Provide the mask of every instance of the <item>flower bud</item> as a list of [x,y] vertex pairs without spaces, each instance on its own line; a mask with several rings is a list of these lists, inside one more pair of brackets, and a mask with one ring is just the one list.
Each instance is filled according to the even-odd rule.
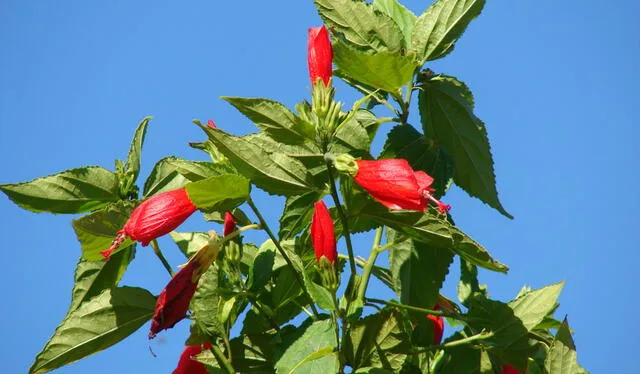
[[329,39],[327,29],[323,26],[308,29],[308,64],[309,74],[312,85],[315,85],[318,80],[321,78],[325,86],[329,86],[332,73],[332,61],[333,53],[331,43]]
[[226,236],[236,230],[236,221],[234,217],[231,213],[227,211],[225,214],[223,230],[223,235]]
[[[427,314],[427,318],[432,321],[433,325],[433,344],[440,344],[443,335],[444,329],[444,321],[442,316],[428,315]],[[438,305],[434,306],[435,311],[440,309]]]
[[315,203],[311,226],[310,228],[311,234],[311,238],[315,253],[316,258],[319,263],[322,257],[324,257],[332,264],[334,264],[337,258],[336,242],[335,238],[334,225],[333,221],[323,201],[321,200]]
[[197,210],[196,206],[191,202],[185,188],[165,192],[155,195],[144,201],[134,209],[124,226],[117,234],[110,248],[100,253],[108,260],[111,253],[114,250],[128,237],[135,241],[139,241],[144,246],[148,245],[151,241],[172,231],[185,221],[187,218]]
[[520,374],[520,371],[516,368],[508,364],[503,366],[502,371],[503,374]]
[[173,372],[172,374],[208,374],[209,372],[205,366],[205,365],[193,359],[193,357],[199,354],[205,349],[211,349],[211,343],[207,342],[203,345],[205,346],[200,345],[194,346],[186,346],[180,357],[177,368]]
[[[355,176],[358,171],[358,164],[356,163],[356,159],[348,154],[342,154],[332,159],[334,167],[340,172],[347,174],[351,176]],[[324,159],[328,159],[326,154]]]

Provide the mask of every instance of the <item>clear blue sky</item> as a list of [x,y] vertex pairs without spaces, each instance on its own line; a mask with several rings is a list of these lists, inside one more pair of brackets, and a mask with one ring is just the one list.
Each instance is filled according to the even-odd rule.
[[[635,238],[638,209],[640,114],[638,99],[640,55],[640,4],[636,1],[505,1],[491,0],[448,57],[430,66],[433,70],[456,76],[470,85],[476,97],[477,114],[488,124],[501,200],[516,218],[513,222],[454,188],[444,200],[452,205],[457,224],[512,268],[508,276],[481,272],[481,281],[488,283],[493,298],[512,299],[524,283],[536,287],[566,279],[558,316],[569,315],[582,365],[594,373],[640,373],[637,357],[638,311],[637,270],[639,244]],[[112,169],[114,158],[125,158],[134,127],[145,115],[153,115],[143,155],[143,177],[160,157],[171,154],[191,159],[204,159],[202,154],[187,147],[187,142],[204,139],[200,130],[189,122],[194,118],[215,120],[219,126],[237,135],[254,131],[253,125],[218,97],[222,95],[275,98],[290,106],[309,96],[306,57],[306,28],[321,24],[311,0],[283,2],[249,1],[113,1],[105,2],[4,0],[0,18],[0,183],[14,183],[83,165],[100,165]],[[67,216],[28,213],[0,196],[3,278],[0,287],[0,372],[24,373],[64,316],[69,303],[75,266],[80,250]],[[58,371],[60,373],[169,373],[174,368],[188,330],[184,322],[150,343],[158,358],[148,354],[147,325],[120,344]],[[140,248],[122,283],[145,287],[157,294],[169,279],[148,248]],[[269,211],[268,217],[277,221],[279,199],[269,200],[262,198],[257,203]],[[160,242],[174,266],[184,261],[167,238]],[[337,98],[350,104],[358,96],[340,84]],[[205,230],[211,228],[196,217],[180,230]],[[414,12],[422,12],[431,1],[405,1]],[[457,272],[453,271],[444,291],[454,298]],[[364,255],[369,241],[360,241]]]

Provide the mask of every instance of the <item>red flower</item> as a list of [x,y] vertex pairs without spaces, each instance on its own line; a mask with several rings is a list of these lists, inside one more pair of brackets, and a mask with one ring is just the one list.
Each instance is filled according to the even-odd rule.
[[229,211],[225,212],[225,216],[223,230],[223,235],[226,236],[236,230],[236,222],[234,217]]
[[217,128],[217,127],[213,120],[209,119],[207,123],[209,127],[213,128]]
[[334,225],[333,221],[323,201],[321,200],[314,204],[314,212],[310,229],[311,233],[311,238],[316,256],[318,263],[323,256],[333,264],[334,264],[337,258],[336,242],[335,238]]
[[451,206],[443,203],[436,199],[432,194],[435,190],[429,186],[434,182],[434,178],[429,175],[423,171],[418,171],[414,173],[419,186],[419,193],[426,199],[432,201],[436,203],[441,214],[450,210]]
[[312,85],[320,78],[323,80],[325,86],[328,86],[332,73],[332,59],[333,55],[331,43],[329,39],[327,29],[323,26],[308,29],[308,63],[309,73]]
[[516,368],[508,364],[503,366],[502,371],[503,374],[520,374],[520,371]]
[[[442,316],[427,315],[427,318],[431,320],[433,324],[433,344],[440,344],[440,343],[442,339],[444,328],[444,321]],[[439,307],[437,304],[434,309],[439,311]]]
[[375,161],[359,160],[356,161],[358,170],[353,179],[365,190],[381,203],[390,209],[399,210],[403,209],[419,211],[424,211],[426,205],[426,201],[421,192],[416,176],[407,161],[403,159],[384,159]]
[[124,241],[127,236],[133,240],[141,242],[144,247],[151,241],[172,231],[185,221],[190,215],[194,213],[197,209],[190,200],[185,189],[180,189],[164,192],[153,196],[136,207],[123,228],[119,231],[110,248],[100,253],[108,260],[111,253],[114,250]]
[[[203,346],[199,345],[197,346],[186,346],[183,352],[180,357],[177,368],[173,372],[172,374],[207,374],[210,372],[206,369],[205,365],[191,358],[199,354],[203,351]],[[207,342],[204,345],[204,349],[211,349],[211,343]]]

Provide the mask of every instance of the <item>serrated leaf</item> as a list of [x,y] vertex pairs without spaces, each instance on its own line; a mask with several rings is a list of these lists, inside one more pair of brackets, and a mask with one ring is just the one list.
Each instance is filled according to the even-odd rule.
[[248,118],[262,131],[277,141],[287,144],[298,144],[303,143],[308,139],[314,139],[315,135],[315,129],[298,120],[294,114],[284,105],[276,101],[260,98],[223,97],[221,98],[232,105]]
[[478,292],[482,292],[479,285],[477,277],[478,277],[478,273],[477,266],[472,264],[464,259],[460,259],[460,280],[458,286],[458,299],[463,305],[468,306],[467,300],[474,294]]
[[209,236],[207,233],[199,232],[176,232],[174,231],[169,234],[178,246],[180,250],[187,258],[191,258],[196,252],[202,248],[207,244],[209,240]]
[[221,332],[225,331],[224,326],[218,319],[218,309],[220,298],[218,294],[218,267],[214,264],[203,274],[198,283],[198,285],[190,304],[190,308],[193,314],[193,322],[199,334],[210,338],[218,336]]
[[486,129],[484,125],[473,113],[473,103],[468,100],[469,94],[468,89],[463,83],[452,77],[439,75],[423,81],[422,89],[419,94],[419,105],[422,124],[427,138],[438,141],[453,160],[454,168],[454,182],[472,196],[476,197],[496,209],[508,218],[513,218],[502,206],[498,197],[493,167],[493,161]]
[[393,93],[397,91],[412,80],[414,72],[418,66],[412,58],[393,52],[384,51],[373,54],[364,53],[350,47],[339,41],[333,44],[334,58],[334,62],[338,67],[343,75],[374,88]]
[[376,10],[369,4],[360,0],[314,0],[316,6],[321,17],[333,35],[346,42],[351,46],[370,52],[390,51],[395,52],[406,46],[401,30],[391,18],[385,14]]
[[0,190],[6,194],[11,200],[22,208],[36,213],[45,212],[69,214],[80,213],[97,210],[111,202],[120,201],[118,178],[113,172],[98,166],[90,166],[67,170],[56,174],[35,179],[31,181],[15,184],[6,184],[0,185]]
[[[122,201],[108,206],[102,210],[95,212],[72,221],[72,225],[77,237],[81,244],[82,256],[85,260],[92,261],[99,261],[105,258],[99,253],[110,247],[119,230],[122,229],[134,207],[133,202],[129,201]],[[113,255],[125,249],[133,243],[128,237],[117,249],[112,252]]]
[[[389,250],[389,262],[393,278],[394,290],[403,304],[424,308],[432,309],[436,304],[439,298],[439,291],[449,270],[449,266],[452,262],[454,255],[449,249],[431,247],[422,243],[410,240],[406,240],[393,246]],[[387,233],[388,242],[392,242],[400,236],[390,229]]]
[[530,331],[534,328],[551,312],[555,309],[557,300],[565,283],[561,282],[528,292],[507,304],[514,310],[514,315],[520,319],[527,330]]
[[121,287],[104,291],[68,314],[40,353],[31,367],[28,373],[43,373],[73,362],[98,352],[122,340],[137,330],[151,318],[155,308],[156,298],[145,289],[133,287]]
[[369,136],[365,128],[357,121],[355,117],[352,118],[343,123],[337,128],[331,143],[329,146],[329,151],[336,154],[345,153],[351,153],[359,156],[363,152],[368,153],[370,142]]
[[325,355],[321,357],[311,357],[309,356],[327,347],[336,347],[337,343],[332,320],[325,320],[315,322],[307,326],[301,326],[291,337],[291,343],[285,346],[285,351],[276,363],[275,368],[278,373],[291,373],[295,370],[295,374],[300,374],[331,373],[336,372],[338,361],[337,355]]
[[309,295],[314,302],[321,308],[328,311],[333,311],[336,309],[331,292],[322,286],[314,282],[305,271],[304,280],[305,286]]
[[247,282],[249,290],[255,292],[259,292],[268,282],[271,277],[271,274],[275,259],[275,248],[269,244],[264,246],[261,246],[252,263],[249,270],[249,276]]
[[343,349],[347,363],[355,370],[359,368],[371,366],[391,370],[398,372],[411,348],[410,339],[404,328],[404,323],[400,313],[392,309],[388,309],[358,320],[352,324],[349,336],[345,340]]
[[249,179],[257,186],[269,193],[288,196],[302,194],[314,189],[311,180],[311,176],[301,162],[282,153],[270,153],[248,138],[234,136],[217,129],[202,127],[216,147],[229,159],[238,172]]
[[235,174],[227,174],[216,176],[195,182],[188,183],[185,188],[191,202],[199,209],[205,211],[229,211],[246,201],[250,192],[250,183],[248,179]]
[[554,340],[549,350],[545,363],[545,367],[548,373],[559,374],[576,374],[586,372],[577,362],[577,354],[575,344],[571,335],[567,319],[565,318],[560,328],[557,332]]
[[402,158],[407,160],[412,168],[417,171],[422,170],[435,179],[430,187],[435,189],[434,195],[438,198],[442,197],[450,185],[454,172],[453,164],[449,156],[439,147],[427,139],[418,131],[413,126],[406,124],[402,124],[394,127],[388,134],[380,158]]
[[140,167],[141,152],[149,122],[153,117],[149,116],[143,119],[138,125],[135,131],[130,148],[125,166],[126,171],[132,174],[132,180],[135,181],[139,175]]
[[510,269],[507,266],[492,258],[488,251],[474,240],[468,236],[463,232],[455,227],[451,227],[451,233],[455,243],[452,250],[461,257],[473,264],[489,270],[505,273]]
[[287,198],[282,215],[279,220],[280,224],[279,236],[281,240],[290,238],[296,235],[304,229],[311,221],[314,203],[322,197],[322,194],[318,192],[313,191],[297,196],[292,196]]
[[454,44],[461,36],[471,21],[480,14],[485,4],[485,0],[437,0],[417,19],[413,31],[411,49],[420,57],[422,61],[428,61],[441,58],[453,50]]
[[389,16],[398,26],[402,31],[407,44],[405,45],[412,46],[411,40],[414,26],[417,18],[415,14],[397,1],[398,0],[374,0],[372,4],[375,9]]

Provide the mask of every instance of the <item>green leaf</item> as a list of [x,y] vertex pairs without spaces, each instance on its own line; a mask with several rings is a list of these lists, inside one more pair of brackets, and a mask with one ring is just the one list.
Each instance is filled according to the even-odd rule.
[[270,280],[275,258],[275,248],[270,245],[262,245],[260,248],[253,262],[250,267],[247,283],[249,290],[255,292],[259,292],[268,282]]
[[422,123],[427,138],[439,141],[441,145],[452,158],[454,165],[454,181],[470,195],[478,198],[500,212],[507,217],[513,218],[503,207],[499,201],[494,174],[492,156],[485,126],[473,113],[473,102],[468,89],[463,83],[452,77],[439,75],[423,81],[422,89],[419,94],[419,105]]
[[308,292],[313,301],[321,308],[328,311],[333,311],[336,309],[331,292],[322,286],[314,282],[305,271],[304,282]]
[[175,243],[177,244],[180,250],[187,258],[191,258],[196,252],[202,248],[207,244],[209,240],[209,236],[207,233],[199,232],[177,232],[173,231],[170,234]]
[[43,373],[73,362],[100,351],[122,340],[137,330],[151,318],[155,310],[156,299],[152,294],[142,288],[128,287],[122,287],[104,291],[68,314],[56,330],[53,336],[38,355],[28,373]]
[[124,273],[134,256],[135,245],[131,245],[123,250],[111,256],[110,261],[88,261],[81,258],[78,262],[75,273],[71,304],[69,308],[70,312],[78,308],[81,304],[98,295],[103,291],[117,286]]
[[113,172],[98,166],[91,166],[68,170],[52,175],[17,184],[8,184],[0,185],[0,190],[6,194],[12,201],[24,209],[34,212],[44,212],[74,214],[97,210],[111,202],[120,201],[118,179]]
[[[111,205],[100,211],[95,212],[72,221],[72,225],[77,237],[81,244],[82,256],[85,260],[92,261],[99,261],[105,258],[99,253],[110,247],[119,230],[122,229],[128,219],[133,208],[133,202],[129,201],[122,201]],[[133,243],[128,237],[112,254],[113,255],[125,249]]]
[[125,168],[127,172],[131,173],[133,182],[137,179],[140,169],[141,152],[146,132],[149,122],[152,118],[151,116],[146,117],[140,122],[135,131],[128,155],[127,161],[125,165]]
[[374,0],[372,5],[374,9],[383,13],[390,17],[399,27],[402,31],[407,44],[405,45],[412,46],[411,39],[415,22],[417,18],[415,14],[397,1],[398,0]]
[[[281,357],[277,361],[275,366],[278,373],[293,373],[300,374],[331,373],[336,372],[338,361],[337,355],[328,353],[324,351],[329,347],[336,347],[337,343],[333,324],[332,320],[324,320],[315,322],[307,326],[302,326],[287,340],[291,339],[291,344],[284,344],[285,350]],[[313,355],[317,352],[322,350],[323,355]]]
[[350,46],[370,52],[390,51],[395,52],[406,46],[402,32],[396,23],[387,15],[374,9],[370,4],[360,0],[314,0],[315,4],[322,19],[334,36],[348,43]]
[[246,201],[250,192],[250,184],[249,180],[235,174],[225,174],[190,183],[185,186],[189,198],[198,209],[205,211],[229,211]]
[[488,251],[464,233],[455,227],[451,227],[451,231],[455,244],[452,249],[457,254],[464,259],[475,265],[482,267],[489,270],[505,273],[510,269],[507,266],[492,258]]
[[233,167],[224,163],[218,163],[191,161],[186,160],[172,156],[161,159],[157,162],[145,183],[144,188],[144,196],[147,197],[166,191],[173,190],[183,187],[190,181],[197,181],[216,176],[236,173]]
[[[443,374],[475,374],[482,373],[493,374],[492,365],[487,353],[472,346],[468,345],[455,346],[447,349],[445,354],[440,364],[443,367],[437,372]],[[448,341],[460,340],[465,337],[459,332],[451,337]]]
[[329,151],[336,154],[345,153],[351,153],[360,156],[363,152],[368,154],[369,147],[371,142],[368,134],[366,130],[358,121],[355,116],[340,125],[336,130],[334,137],[329,147]]
[[375,114],[369,110],[360,108],[355,112],[355,118],[366,131],[369,136],[370,143],[374,139],[380,124]]
[[289,109],[279,102],[267,99],[257,98],[223,97],[221,98],[230,103],[251,120],[262,131],[277,141],[287,144],[299,144],[304,142],[308,139],[314,139],[315,135],[315,129],[305,125],[303,121],[299,121],[294,114]]
[[527,330],[530,331],[543,321],[545,317],[555,309],[557,300],[565,283],[561,282],[528,292],[512,301],[507,304],[514,310],[514,315],[520,319]]
[[435,190],[434,195],[438,198],[444,195],[451,183],[454,171],[453,164],[449,156],[439,147],[434,142],[427,139],[418,131],[413,126],[406,124],[402,124],[394,127],[388,134],[380,158],[403,158],[407,160],[412,168],[417,171],[422,170],[435,179],[431,186]]
[[415,71],[418,66],[412,58],[393,52],[384,51],[373,54],[364,53],[350,47],[339,41],[333,44],[334,58],[334,62],[339,68],[342,74],[355,80],[377,89],[392,93],[397,91],[412,80]]
[[428,61],[441,58],[453,50],[455,42],[463,33],[471,21],[480,14],[485,4],[485,0],[437,0],[417,19],[413,31],[411,49],[420,57],[422,61]]
[[348,364],[355,370],[359,368],[370,366],[392,370],[398,372],[411,348],[410,339],[404,327],[404,323],[400,313],[392,309],[387,309],[377,313],[358,320],[352,324],[349,336],[345,340],[343,349]]
[[301,162],[282,153],[271,153],[261,147],[249,138],[233,136],[220,130],[207,127],[202,127],[216,147],[226,156],[242,175],[250,179],[252,183],[269,193],[288,196],[293,195],[299,195],[313,189],[312,185],[311,176]]
[[279,236],[281,240],[290,238],[296,235],[300,232],[310,223],[313,212],[314,203],[320,199],[323,194],[313,191],[297,196],[292,196],[286,199],[283,213],[279,221],[280,223]]
[[478,277],[478,271],[476,266],[465,260],[461,258],[460,263],[460,280],[458,286],[458,299],[463,305],[468,306],[468,299],[476,293],[480,293],[484,294],[483,290],[480,288],[477,277]]
[[545,367],[548,373],[559,374],[576,374],[585,372],[585,370],[578,364],[577,359],[576,347],[571,335],[567,319],[565,318],[561,326],[558,330],[554,340],[549,350],[545,363]]
[[198,282],[198,286],[191,301],[190,308],[193,314],[193,322],[199,334],[210,338],[218,336],[220,333],[225,331],[224,326],[218,319],[218,307],[221,299],[218,293],[218,268],[214,263],[202,276]]
[[295,276],[294,270],[290,267],[285,267],[280,270],[271,293],[271,304],[275,310],[283,307],[288,303],[302,294],[302,289]]
[[[389,249],[389,261],[394,283],[394,289],[403,304],[432,309],[439,299],[439,291],[449,270],[449,266],[452,262],[454,255],[449,249],[431,247],[423,243],[410,240],[406,240],[395,245]],[[400,236],[390,229],[387,233],[388,242],[392,242]]]

